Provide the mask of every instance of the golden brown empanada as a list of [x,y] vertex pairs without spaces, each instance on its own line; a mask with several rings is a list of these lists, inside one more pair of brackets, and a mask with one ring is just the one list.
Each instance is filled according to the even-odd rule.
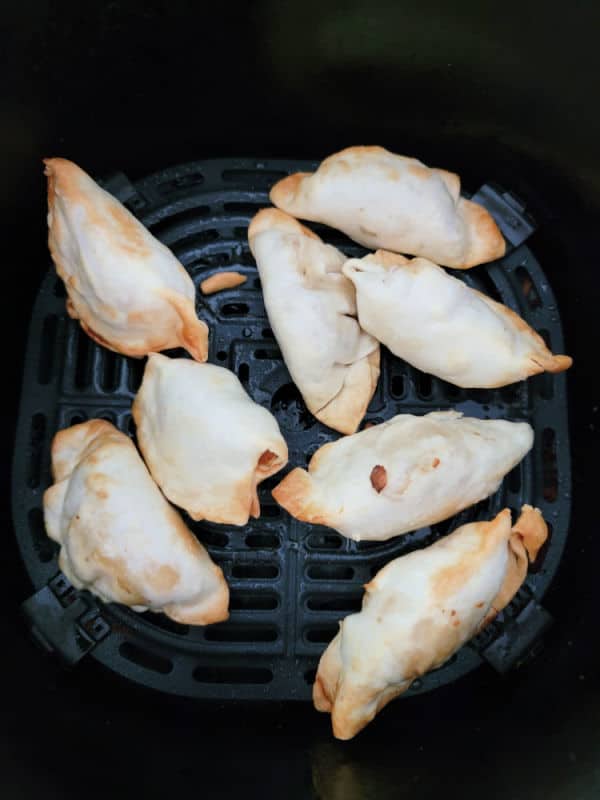
[[48,207],[49,248],[58,273],[67,288],[67,311],[95,341],[116,352],[137,357],[169,348],[184,347],[198,362],[207,360],[208,328],[195,314],[195,287],[189,275],[170,250],[162,244],[116,199],[100,187],[74,163],[61,158],[51,158],[44,161],[48,178]]
[[400,414],[388,421],[322,446],[313,456],[306,470],[299,468],[293,469],[273,491],[273,496],[290,514],[300,520],[330,526],[353,540],[383,540],[446,519],[495,492],[506,474],[524,457],[533,445],[533,430],[528,423],[468,418],[454,410],[418,416]]
[[409,260],[400,255],[380,250],[361,259],[349,259],[343,267],[343,272],[356,286],[359,322],[362,328],[376,338],[393,353],[419,369],[465,388],[492,388],[506,385],[545,371],[560,372],[570,367],[573,359],[563,355],[553,355],[541,337],[519,316],[506,306],[471,288],[436,265],[422,257]]
[[331,713],[334,736],[340,739],[350,739],[369,723],[386,704],[407,690],[415,679],[440,666],[511,601],[525,579],[529,560],[533,561],[547,537],[547,527],[539,510],[526,505],[512,529],[510,509],[505,509],[492,521],[467,524],[430,546],[391,561],[365,587],[362,610],[345,618],[341,623],[339,631],[321,658],[313,690],[314,705],[318,710]]
[[287,445],[272,414],[249,397],[235,374],[229,370],[212,364],[199,364],[186,358],[172,359],[154,353],[149,357],[141,386],[133,405],[139,446],[152,475],[168,499],[188,512],[193,519],[240,525],[247,524],[250,515],[257,517],[261,514],[256,485],[278,471],[288,462]]
[[352,283],[341,272],[346,258],[335,248],[322,242],[318,236],[289,216],[276,209],[263,209],[252,220],[248,233],[251,250],[256,260],[261,280],[265,305],[271,326],[291,375],[311,413],[326,425],[344,433],[354,433],[362,419],[375,390],[379,373],[379,346],[376,340],[361,330],[356,318],[355,292]]
[[130,439],[105,420],[94,419],[61,431],[55,436],[52,447],[52,464],[54,483],[44,494],[44,514],[47,534],[61,546],[59,560],[60,568],[76,588],[89,590],[106,602],[119,602],[141,611],[149,609],[162,612],[180,623],[203,625],[224,620],[228,617],[229,591],[222,572],[165,499],[153,481]]
[[297,217],[327,224],[342,231],[356,241],[373,250],[380,248],[426,257],[438,264],[463,269],[499,258],[505,253],[505,242],[493,218],[482,205],[460,198],[460,177],[447,171],[428,167],[416,159],[394,154],[378,146],[359,146],[345,149],[325,159],[314,173],[297,173],[281,180],[271,189],[270,200],[284,211]]

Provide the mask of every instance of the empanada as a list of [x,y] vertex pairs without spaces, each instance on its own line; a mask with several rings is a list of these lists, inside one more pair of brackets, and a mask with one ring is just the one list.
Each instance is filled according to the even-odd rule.
[[119,602],[141,611],[148,610],[161,611],[174,620],[186,624],[203,625],[224,620],[228,617],[229,590],[222,572],[165,499],[147,471],[132,441],[107,421],[95,419],[58,432],[52,444],[52,464],[54,483],[44,494],[44,514],[47,535],[61,545],[59,560],[60,568],[76,588],[89,590],[106,602]]
[[137,427],[137,438],[142,453],[152,475],[168,499],[188,512],[193,519],[240,525],[247,524],[250,515],[257,517],[261,514],[256,485],[280,470],[287,462],[287,445],[272,414],[249,397],[235,374],[223,367],[153,354],[148,359],[141,386],[134,402],[132,411]]
[[116,199],[97,185],[88,175],[72,162],[61,158],[51,158],[44,161],[48,178],[48,207],[49,248],[58,273],[64,282],[68,294],[67,311],[94,340],[114,351],[127,355],[141,357],[148,353],[183,346],[198,362],[207,360],[208,328],[195,314],[195,287],[189,275],[170,250],[153,237],[145,227]]
[[426,257],[439,264],[464,269],[499,258],[505,254],[505,242],[495,222],[485,207],[460,197],[460,179],[456,174],[426,166],[418,160],[394,154],[378,146],[348,148],[325,159],[315,173],[297,173],[280,180],[271,190],[270,198],[274,205],[297,217],[327,224],[342,231],[356,241],[373,250],[379,248]]
[[422,258],[406,259],[402,256],[380,250],[361,259],[351,259],[343,266],[343,272],[356,286],[359,322],[362,328],[375,337],[396,355],[421,370],[464,388],[492,388],[506,385],[544,371],[559,372],[568,368],[573,361],[568,356],[552,354],[541,337],[517,314],[506,306],[471,288],[436,265]]
[[334,735],[340,739],[350,739],[369,723],[386,704],[407,690],[416,678],[441,665],[509,603],[525,579],[529,560],[533,561],[547,537],[547,527],[539,510],[526,505],[512,529],[510,509],[505,509],[492,522],[477,522],[464,525],[431,546],[396,559],[385,566],[365,587],[362,610],[345,618],[341,623],[339,631],[321,658],[313,690],[313,700],[317,710],[331,712]]
[[248,233],[250,246],[257,263],[262,285],[265,306],[271,326],[292,378],[312,414],[325,424],[343,433],[352,433],[357,429],[375,390],[379,373],[379,343],[361,330],[356,319],[355,291],[352,284],[341,272],[345,257],[335,248],[322,242],[318,236],[289,216],[275,209],[263,209],[252,220]]
[[313,456],[306,471],[300,468],[293,469],[273,491],[273,496],[291,515],[302,521],[330,526],[353,540],[382,540],[444,520],[495,492],[506,474],[524,457],[533,445],[533,431],[529,423],[469,418],[454,410],[418,416],[400,414],[388,421],[322,446]]

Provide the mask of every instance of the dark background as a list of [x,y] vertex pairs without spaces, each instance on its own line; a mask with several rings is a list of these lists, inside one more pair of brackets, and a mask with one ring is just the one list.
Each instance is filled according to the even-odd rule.
[[87,660],[68,673],[29,644],[16,610],[30,589],[14,547],[8,500],[2,504],[4,536],[0,622],[0,792],[5,798],[104,797],[108,791],[137,791],[154,798],[189,790],[205,796],[363,798],[428,798],[451,792],[467,797],[587,800],[600,794],[600,699],[598,627],[600,546],[596,526],[600,389],[596,378],[599,301],[600,114],[598,96],[600,14],[593,2],[457,2],[379,3],[265,0],[241,5],[170,1],[86,3],[66,1],[54,3],[14,2],[2,8],[0,108],[1,209],[3,254],[4,389],[2,484],[7,490],[26,328],[37,285],[49,263],[45,243],[45,197],[40,158],[51,155],[70,157],[95,176],[119,168],[133,178],[180,161],[227,155],[320,157],[349,144],[379,144],[461,173],[468,189],[493,178],[523,195],[541,224],[531,243],[558,294],[570,354],[576,359],[569,377],[575,511],[566,556],[545,604],[557,620],[537,660],[502,680],[487,668],[434,694],[395,702],[352,743],[336,743],[330,736],[328,719],[303,706],[235,708],[175,701],[125,686]]

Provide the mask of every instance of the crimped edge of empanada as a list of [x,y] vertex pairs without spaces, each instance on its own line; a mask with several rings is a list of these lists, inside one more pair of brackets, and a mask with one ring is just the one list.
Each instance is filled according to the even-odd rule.
[[319,410],[311,411],[318,420],[335,430],[348,435],[356,432],[363,418],[375,392],[380,372],[380,349],[378,344],[370,354],[351,365],[347,371],[342,388],[338,394]]
[[[178,332],[178,342],[197,362],[206,362],[208,357],[208,344],[209,330],[207,324],[196,316],[195,305],[192,300],[171,290],[163,290],[163,296],[171,305],[181,320],[181,328]],[[168,349],[174,345],[166,344],[157,349]]]
[[317,524],[329,525],[328,520],[320,514],[312,511],[309,503],[313,490],[313,478],[303,469],[296,466],[272,491],[272,495],[276,502],[295,518],[301,521]]
[[459,197],[456,208],[457,212],[464,220],[468,247],[462,260],[456,263],[447,263],[446,266],[462,269],[469,269],[480,264],[496,260],[504,256],[506,251],[506,242],[497,224],[491,214],[481,204]]
[[[532,337],[539,349],[531,352],[528,356],[525,373],[523,375],[523,379],[546,371],[552,373],[559,373],[568,369],[572,366],[573,360],[570,356],[553,354],[547,346],[543,338],[518,314],[507,306],[494,300],[485,294],[477,290],[473,290],[496,313],[506,318],[507,322],[519,330],[527,333]],[[491,385],[484,388],[497,388],[506,384],[501,383],[496,385]]]
[[498,593],[492,601],[489,613],[483,621],[480,630],[496,617],[496,615],[506,607],[517,593],[526,578],[529,564],[535,562],[539,551],[548,538],[548,527],[539,508],[535,508],[528,504],[524,504],[516,522],[512,525],[510,538],[508,543],[509,551],[509,562],[503,583]]

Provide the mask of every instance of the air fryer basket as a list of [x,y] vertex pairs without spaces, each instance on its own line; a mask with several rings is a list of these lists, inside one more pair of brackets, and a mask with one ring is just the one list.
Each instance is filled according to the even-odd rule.
[[[135,439],[130,405],[142,377],[144,361],[122,357],[97,345],[66,315],[63,285],[51,268],[39,291],[31,322],[13,472],[13,505],[15,525],[22,556],[37,593],[23,605],[32,630],[41,643],[73,664],[86,654],[130,680],[169,693],[198,698],[308,700],[318,658],[344,615],[359,610],[363,586],[388,560],[428,544],[466,521],[488,518],[506,505],[516,512],[525,501],[539,507],[550,525],[550,538],[515,599],[490,627],[441,667],[413,684],[410,693],[424,692],[461,677],[485,660],[501,672],[527,659],[551,619],[539,603],[558,567],[567,534],[570,510],[570,471],[565,376],[545,374],[499,390],[463,390],[419,372],[383,349],[381,378],[364,422],[381,422],[400,412],[423,414],[433,410],[455,408],[475,417],[527,420],[535,427],[535,447],[491,498],[443,523],[384,542],[351,543],[332,530],[295,521],[273,501],[270,491],[285,471],[260,486],[261,516],[242,528],[186,521],[223,569],[231,588],[231,615],[228,622],[203,628],[180,625],[159,614],[138,614],[122,606],[101,604],[87,592],[76,592],[58,570],[56,545],[43,532],[42,493],[50,483],[50,444],[55,431],[93,417],[106,418]],[[315,167],[310,161],[231,159],[197,162],[169,169],[132,184],[122,173],[114,175],[104,183],[185,264],[196,284],[220,269],[236,269],[248,278],[242,287],[205,297],[198,293],[198,315],[210,325],[210,361],[234,370],[254,400],[273,411],[289,446],[290,466],[305,465],[318,447],[339,435],[317,422],[307,410],[285,366],[266,317],[257,270],[247,244],[247,224],[254,213],[268,203],[268,189],[280,176]],[[503,260],[455,275],[519,312],[556,352],[563,352],[562,329],[554,295],[541,266],[524,242],[534,223],[514,196],[497,186],[484,186],[476,197],[493,212],[511,244]],[[333,230],[313,226],[325,240],[355,257],[366,251]]]

